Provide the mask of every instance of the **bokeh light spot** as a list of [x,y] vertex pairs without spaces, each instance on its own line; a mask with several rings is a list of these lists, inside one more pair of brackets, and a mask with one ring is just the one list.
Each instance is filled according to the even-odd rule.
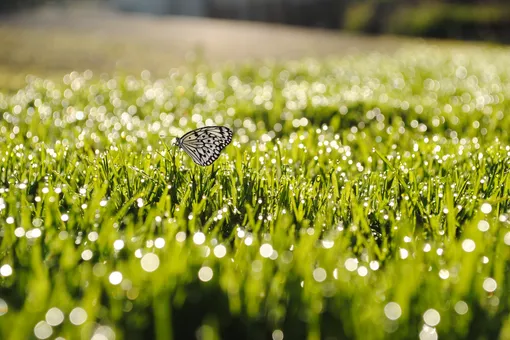
[[390,302],[384,306],[384,312],[387,318],[391,320],[396,320],[400,318],[402,314],[402,310],[399,304],[395,302]]
[[440,321],[440,315],[438,311],[434,309],[429,309],[424,313],[423,318],[424,321],[428,326],[433,327],[434,327],[438,325]]
[[34,328],[34,332],[35,336],[39,339],[46,339],[50,337],[52,335],[53,331],[51,326],[45,321],[39,321]]
[[210,267],[206,266],[205,266],[199,269],[198,276],[201,281],[206,282],[210,281],[213,277],[213,271]]
[[64,320],[64,313],[59,309],[55,307],[51,307],[47,312],[45,318],[47,323],[51,326],[57,326],[63,322]]
[[153,272],[159,267],[160,263],[159,257],[156,254],[152,253],[147,253],[142,257],[141,262],[142,269],[148,272]]
[[72,324],[76,325],[80,325],[84,323],[87,319],[87,313],[84,309],[80,307],[76,307],[70,312],[69,319]]
[[121,283],[123,278],[123,274],[118,271],[115,271],[111,273],[109,277],[109,280],[112,285],[117,285]]
[[492,293],[493,292],[497,289],[497,283],[494,279],[489,277],[490,278],[486,278],[483,283],[483,289],[488,292]]

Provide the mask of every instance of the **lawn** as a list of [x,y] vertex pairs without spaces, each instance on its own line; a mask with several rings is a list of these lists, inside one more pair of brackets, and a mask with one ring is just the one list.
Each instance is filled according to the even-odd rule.
[[[90,72],[62,74],[57,81],[28,76],[25,88],[0,94],[0,182],[0,338],[5,339],[257,339],[437,339],[510,339],[510,261],[509,197],[510,189],[510,61],[507,47],[433,47],[426,44],[402,49],[392,54],[363,53],[335,58],[213,66],[192,65],[170,71],[167,77],[158,78],[145,71],[137,75],[102,75]],[[171,145],[174,138],[203,125],[226,125],[234,130],[234,140],[211,167],[197,167],[188,155]]]

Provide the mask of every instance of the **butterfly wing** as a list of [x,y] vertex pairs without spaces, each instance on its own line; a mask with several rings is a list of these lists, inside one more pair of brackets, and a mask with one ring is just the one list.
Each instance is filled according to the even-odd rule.
[[221,151],[231,142],[233,134],[231,129],[221,126],[209,126],[190,131],[187,133],[178,140],[178,144],[198,165],[205,166],[211,165],[219,156]]

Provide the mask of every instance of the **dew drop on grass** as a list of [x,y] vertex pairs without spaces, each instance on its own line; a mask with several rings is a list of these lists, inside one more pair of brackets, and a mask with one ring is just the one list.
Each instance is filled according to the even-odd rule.
[[390,302],[386,304],[384,308],[384,312],[387,318],[391,320],[395,320],[399,319],[402,314],[402,310],[399,304],[395,302]]
[[199,269],[198,276],[201,281],[206,282],[210,281],[213,277],[213,271],[210,267],[206,266],[205,266]]
[[114,340],[115,338],[115,333],[112,328],[111,328],[107,326],[101,325],[96,328],[96,329],[93,336],[92,336],[91,340]]
[[250,235],[248,235],[244,240],[244,244],[247,246],[251,246],[253,243],[253,237]]
[[379,262],[374,260],[369,263],[370,269],[374,271],[377,271],[379,268],[380,267]]
[[215,247],[213,251],[214,255],[218,258],[223,258],[226,254],[226,247],[224,245],[220,244]]
[[159,266],[160,262],[159,258],[156,254],[152,253],[147,253],[142,257],[141,262],[142,269],[146,271],[147,272],[154,272]]
[[113,271],[109,276],[109,282],[113,285],[117,285],[121,283],[123,277],[121,273],[117,271]]
[[284,251],[281,257],[281,261],[286,264],[290,264],[293,260],[293,255],[291,251]]
[[492,208],[491,204],[487,203],[483,203],[481,206],[480,210],[485,214],[489,214],[492,210]]
[[278,329],[272,332],[272,340],[282,340],[284,339],[284,335],[283,331],[282,331]]
[[322,240],[322,245],[325,249],[329,249],[333,247],[334,245],[334,241],[330,240]]
[[424,322],[429,326],[432,327],[434,327],[438,325],[440,321],[440,315],[438,311],[434,309],[428,309],[423,315]]
[[81,254],[81,256],[84,261],[88,261],[92,259],[93,255],[93,252],[89,249],[84,250]]
[[237,231],[237,236],[240,238],[244,238],[246,233],[245,232],[244,230],[239,228]]
[[64,320],[64,314],[59,308],[53,307],[47,311],[45,318],[46,322],[51,326],[57,326],[61,324]]
[[504,243],[509,246],[510,246],[510,232],[507,232],[504,237]]
[[193,235],[193,242],[197,245],[202,245],[205,241],[205,234],[201,232],[198,232]]
[[124,244],[125,245],[123,240],[122,240],[119,239],[114,241],[113,246],[115,250],[119,251],[124,248]]
[[186,237],[186,233],[182,231],[181,231],[177,233],[175,237],[176,239],[176,241],[181,242],[181,243],[185,241],[187,236]]
[[473,240],[469,239],[465,239],[462,243],[462,249],[466,252],[472,252],[475,250],[476,246],[475,242]]
[[262,257],[267,258],[268,258],[272,255],[273,251],[273,246],[272,248],[271,244],[265,243],[263,244],[262,244],[259,250],[260,253]]
[[159,249],[162,249],[164,247],[166,243],[164,239],[160,237],[158,238],[154,241],[154,243],[155,247]]
[[108,337],[103,334],[95,334],[89,339],[92,340],[108,340]]
[[19,238],[23,237],[25,234],[25,230],[21,227],[17,227],[14,231],[15,236]]
[[400,247],[399,251],[401,259],[406,259],[409,255],[409,253],[407,249],[401,248]]
[[433,327],[431,327],[425,324],[419,334],[419,339],[422,340],[436,340],[438,339],[438,335],[435,328]]
[[497,288],[497,282],[492,278],[486,278],[483,283],[483,289],[487,292],[491,293],[494,292]]
[[251,268],[253,272],[257,273],[261,272],[263,268],[263,264],[262,261],[258,260],[254,260],[251,265]]
[[444,280],[449,278],[450,274],[448,270],[446,269],[441,269],[439,272],[439,277]]
[[478,229],[483,232],[485,232],[489,230],[489,223],[487,221],[483,220],[479,221],[478,225]]
[[99,236],[97,232],[93,231],[88,234],[88,239],[92,242],[94,242],[98,240]]
[[0,267],[0,275],[4,277],[6,277],[11,276],[13,272],[12,268],[9,264],[5,264]]
[[35,336],[39,339],[46,339],[50,337],[52,335],[53,331],[52,327],[45,321],[39,321],[34,328],[34,332]]
[[467,303],[461,300],[462,301],[458,301],[455,305],[454,308],[457,314],[458,313],[459,315],[463,315],[467,313],[468,311],[468,307]]
[[28,239],[34,239],[40,237],[42,234],[41,230],[36,228],[33,229],[29,230],[28,230],[25,235]]
[[140,208],[142,208],[144,204],[144,202],[142,198],[139,198],[135,201],[137,202],[137,206]]
[[358,259],[354,258],[349,258],[345,261],[344,265],[347,270],[352,272],[356,270],[357,270],[358,266]]
[[364,266],[360,266],[357,271],[359,276],[364,277],[367,275],[368,275],[368,269]]
[[87,319],[87,313],[84,309],[80,307],[76,307],[70,312],[69,319],[72,324],[77,326],[83,324]]
[[5,315],[8,311],[8,306],[6,302],[1,297],[0,300],[0,316]]
[[318,267],[313,272],[313,276],[314,280],[318,282],[322,282],[326,279],[327,275],[327,274],[324,268]]
[[498,297],[496,296],[490,296],[489,300],[489,304],[493,307],[497,307],[499,305],[500,301]]

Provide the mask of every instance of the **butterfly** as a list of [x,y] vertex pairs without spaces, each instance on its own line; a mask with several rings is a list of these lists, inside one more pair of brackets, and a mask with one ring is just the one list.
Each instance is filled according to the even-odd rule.
[[222,126],[207,126],[190,131],[180,138],[176,138],[175,144],[186,152],[193,160],[196,164],[203,166],[210,166],[219,156],[221,151],[232,141],[233,133],[229,128]]

